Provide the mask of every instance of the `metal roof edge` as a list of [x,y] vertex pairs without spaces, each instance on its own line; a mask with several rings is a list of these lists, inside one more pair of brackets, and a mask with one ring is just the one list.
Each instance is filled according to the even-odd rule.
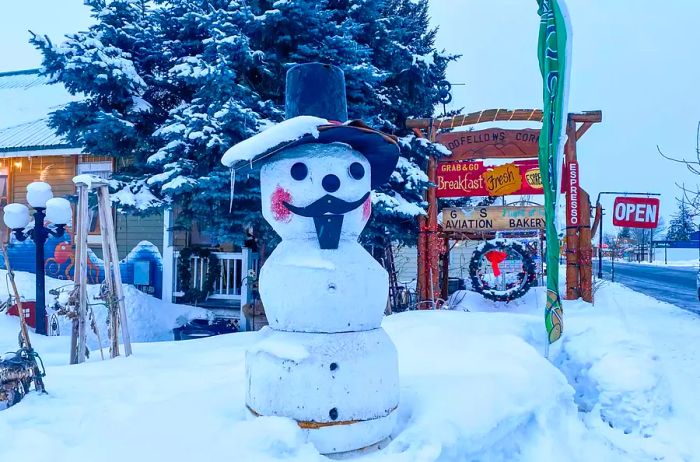
[[28,69],[12,71],[8,71],[0,72],[0,77],[19,75],[39,74],[41,70],[41,68],[35,68],[31,69]]
[[58,156],[73,155],[80,155],[84,154],[79,147],[72,147],[68,145],[63,145],[59,146],[36,146],[16,148],[8,148],[0,149],[0,158],[21,157],[49,156],[54,155]]

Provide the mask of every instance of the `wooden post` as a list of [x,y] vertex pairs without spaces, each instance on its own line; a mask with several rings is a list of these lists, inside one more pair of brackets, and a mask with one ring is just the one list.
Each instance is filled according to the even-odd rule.
[[[439,272],[439,246],[440,240],[437,235],[438,228],[437,217],[438,212],[437,205],[436,187],[429,187],[427,193],[428,204],[427,217],[428,222],[427,245],[427,271],[428,283],[426,284],[428,293],[426,300],[434,300],[440,296]],[[428,163],[428,178],[431,183],[437,184],[437,160],[431,156]],[[433,125],[430,130],[430,141],[434,143],[437,133],[437,128]],[[434,309],[437,306],[430,306]]]
[[441,297],[443,300],[447,300],[449,296],[449,271],[450,253],[449,238],[445,237],[444,240],[444,252],[442,255],[442,266],[441,293]]
[[[435,187],[429,187],[426,193],[426,202],[428,203],[427,216],[419,218],[418,254],[417,259],[418,266],[417,277],[417,291],[419,299],[419,307],[423,309],[427,308],[427,304],[422,302],[432,301],[439,296],[439,256],[437,242],[437,200]],[[430,182],[437,183],[437,160],[431,155],[428,160],[427,173]],[[428,128],[430,141],[434,143],[437,130],[431,123]]]
[[104,216],[104,220],[101,225],[106,225],[107,231],[107,241],[109,246],[112,268],[114,292],[113,294],[116,298],[121,324],[122,340],[124,344],[125,355],[130,356],[132,351],[126,313],[123,289],[119,264],[115,233],[115,227],[112,212],[111,202],[109,196],[108,185],[100,185],[98,189],[98,202]]
[[[83,199],[82,196],[81,185],[77,185],[78,191],[78,205],[76,209],[74,244],[75,249],[74,258],[74,287],[78,286],[80,278],[80,256],[81,249],[79,235],[79,230],[81,229],[82,225],[80,209],[80,204]],[[72,320],[70,351],[70,357],[69,364],[78,364],[78,353],[79,321],[77,318]]]
[[[87,237],[89,230],[89,226],[88,213],[89,209],[88,198],[88,185],[80,184],[78,188],[79,200],[78,204],[79,226],[76,235],[76,248],[78,257],[77,264],[77,268],[74,268],[74,280],[78,286],[78,295],[79,299],[78,312],[78,332],[76,362],[81,363],[85,362],[86,339],[87,295]],[[75,273],[77,269],[77,278]]]
[[581,296],[584,301],[591,303],[593,302],[592,280],[592,239],[590,218],[591,212],[590,195],[581,188],[580,209],[579,247],[580,281]]
[[[98,210],[100,223],[102,254],[103,252],[103,262],[105,274],[105,282],[110,297],[116,297],[113,276],[112,278],[113,264],[111,250],[108,242],[109,235],[106,216],[104,207],[102,203],[101,196],[98,188]],[[111,327],[110,344],[110,357],[113,358],[119,356],[119,342],[118,338],[119,330],[119,323],[118,308],[114,303],[114,299],[108,300],[108,319]]]
[[[565,298],[568,300],[576,300],[580,295],[579,263],[578,234],[578,226],[572,227],[566,226],[566,289]],[[568,138],[565,147],[565,163],[577,161],[576,150],[576,123],[570,115],[567,119],[566,131]],[[570,192],[568,187],[565,196],[568,202],[570,199]]]

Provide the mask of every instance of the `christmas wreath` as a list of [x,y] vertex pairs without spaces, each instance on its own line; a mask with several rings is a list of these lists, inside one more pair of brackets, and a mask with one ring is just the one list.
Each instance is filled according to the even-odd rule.
[[470,261],[469,272],[473,290],[490,300],[507,302],[521,297],[527,293],[536,279],[535,263],[531,252],[525,246],[515,241],[494,240],[484,242],[475,250]]
[[[183,294],[178,300],[184,303],[199,303],[205,300],[209,294],[213,292],[215,283],[220,277],[221,269],[218,259],[211,249],[195,247],[188,247],[181,250],[179,254],[177,266],[178,286]],[[191,287],[192,278],[191,261],[191,256],[197,256],[202,259],[206,259],[208,263],[206,272],[204,276],[202,288],[199,289]]]

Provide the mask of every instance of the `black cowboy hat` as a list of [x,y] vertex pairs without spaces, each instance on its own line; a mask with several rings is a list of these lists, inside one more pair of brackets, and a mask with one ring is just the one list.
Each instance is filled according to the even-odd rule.
[[285,109],[286,120],[233,146],[223,156],[221,163],[236,170],[243,168],[261,160],[270,160],[276,154],[288,148],[308,143],[328,143],[339,142],[346,143],[366,157],[371,167],[371,185],[373,189],[387,182],[396,167],[399,155],[399,148],[396,138],[371,128],[359,120],[347,121],[347,108],[344,73],[341,69],[333,65],[317,63],[297,64],[288,70],[286,78]]

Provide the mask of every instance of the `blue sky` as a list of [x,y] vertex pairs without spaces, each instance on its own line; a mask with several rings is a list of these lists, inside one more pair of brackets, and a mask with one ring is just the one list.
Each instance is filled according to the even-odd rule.
[[[570,107],[571,111],[602,109],[604,121],[591,129],[578,144],[582,184],[594,197],[602,190],[662,192],[662,215],[668,217],[676,208],[675,197],[679,194],[673,182],[684,182],[694,188],[699,179],[683,167],[664,160],[655,152],[657,143],[669,154],[694,156],[695,130],[700,117],[700,28],[696,25],[700,12],[700,2],[693,0],[568,0],[573,30],[573,63],[571,80]],[[491,108],[541,107],[541,83],[536,56],[538,22],[536,0],[431,0],[430,6],[433,23],[439,26],[438,46],[464,56],[449,69],[449,80],[468,84],[454,89],[453,108],[464,107],[467,112]],[[25,0],[4,3],[0,37],[1,70],[12,70],[40,66],[40,56],[27,42],[29,29],[59,41],[65,33],[87,28],[91,20],[81,0]]]

